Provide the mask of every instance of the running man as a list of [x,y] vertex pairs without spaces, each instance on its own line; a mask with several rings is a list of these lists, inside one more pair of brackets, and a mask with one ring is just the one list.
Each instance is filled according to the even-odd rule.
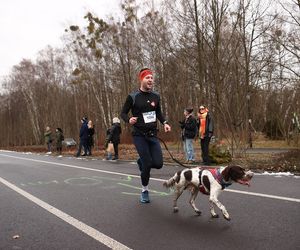
[[[140,88],[128,95],[123,107],[121,114],[122,119],[133,127],[132,133],[133,137],[133,142],[136,148],[139,157],[137,161],[141,174],[142,190],[140,200],[141,203],[150,203],[148,186],[150,177],[151,168],[161,169],[163,165],[163,159],[162,150],[157,135],[157,119],[164,125],[164,131],[168,132],[172,130],[162,113],[160,103],[160,95],[156,92],[153,91],[154,80],[152,71],[147,68],[143,68],[139,73]],[[131,109],[131,118],[128,114]]]

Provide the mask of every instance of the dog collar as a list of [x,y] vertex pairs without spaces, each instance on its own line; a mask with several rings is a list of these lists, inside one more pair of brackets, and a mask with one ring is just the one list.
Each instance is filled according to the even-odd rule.
[[213,176],[218,182],[222,187],[222,189],[224,189],[232,184],[233,183],[229,182],[224,181],[224,180],[221,173],[219,168],[212,168],[214,169],[209,169],[209,170]]

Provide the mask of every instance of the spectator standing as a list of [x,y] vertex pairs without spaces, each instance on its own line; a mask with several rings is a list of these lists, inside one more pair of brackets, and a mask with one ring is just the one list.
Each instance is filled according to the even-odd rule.
[[185,120],[179,122],[182,130],[182,137],[184,150],[186,159],[185,163],[190,164],[195,162],[195,156],[193,142],[197,134],[197,123],[196,119],[193,115],[193,108],[186,108],[184,111]]
[[63,132],[61,128],[56,128],[56,147],[58,155],[61,156],[62,154],[62,142],[64,139],[64,137]]
[[79,147],[77,152],[76,157],[78,157],[82,154],[81,153],[83,147],[84,153],[82,156],[86,156],[87,155],[88,139],[88,124],[87,126],[88,120],[86,117],[83,117],[81,120],[82,125],[81,126],[79,135],[80,139]]
[[214,125],[213,120],[209,111],[207,107],[201,105],[199,108],[198,114],[198,118],[197,122],[199,134],[200,142],[201,149],[203,162],[201,162],[205,165],[210,165],[211,162],[209,156],[209,145],[214,129]]
[[47,146],[47,154],[51,154],[52,152],[51,153],[52,141],[53,141],[52,136],[52,132],[49,126],[47,126],[46,129],[45,134],[44,132],[45,142]]
[[[140,200],[141,203],[150,203],[148,188],[151,168],[161,169],[163,165],[163,159],[162,150],[157,135],[157,120],[163,124],[165,132],[172,131],[161,111],[160,96],[158,93],[153,91],[154,80],[152,71],[147,68],[143,68],[139,73],[140,88],[128,95],[122,109],[121,114],[122,119],[133,127],[132,136],[133,134],[133,142],[136,148],[139,157],[137,161],[141,174],[142,190]],[[132,116],[127,115],[131,111]]]
[[113,143],[114,151],[114,158],[111,159],[113,160],[117,160],[119,159],[118,146],[120,143],[120,135],[122,132],[120,124],[120,120],[118,117],[114,117],[113,120],[111,128],[108,131],[108,135],[106,139],[105,149],[106,148],[107,148],[109,142]]
[[106,138],[104,148],[105,146],[106,156],[104,160],[112,160],[112,152],[113,148],[111,148],[110,149],[109,144],[113,142],[110,141],[111,128],[109,128],[108,130],[107,128],[106,134]]
[[95,134],[94,126],[91,120],[89,120],[88,125],[88,142],[87,147],[88,145],[87,151],[87,155],[92,155],[92,149],[94,145],[94,132]]

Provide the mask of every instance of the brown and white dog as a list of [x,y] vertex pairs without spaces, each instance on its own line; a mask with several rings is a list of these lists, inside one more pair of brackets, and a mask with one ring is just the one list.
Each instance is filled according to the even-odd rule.
[[212,218],[216,218],[220,217],[216,213],[214,209],[214,204],[221,210],[223,215],[225,219],[230,220],[230,216],[225,207],[218,199],[219,195],[224,188],[230,185],[235,182],[239,183],[243,185],[250,185],[250,181],[253,176],[253,172],[249,171],[245,171],[242,167],[238,166],[226,166],[228,167],[212,168],[204,168],[198,167],[190,169],[186,169],[182,171],[178,171],[173,177],[163,183],[165,187],[175,187],[175,194],[173,208],[173,212],[178,212],[177,201],[179,197],[180,197],[184,190],[189,189],[191,192],[190,203],[196,213],[199,215],[201,214],[200,210],[195,206],[195,200],[199,191],[205,194],[209,195],[210,209],[211,214]]

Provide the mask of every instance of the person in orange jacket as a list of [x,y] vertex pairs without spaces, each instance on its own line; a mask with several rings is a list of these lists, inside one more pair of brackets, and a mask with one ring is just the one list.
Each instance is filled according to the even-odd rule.
[[197,115],[198,115],[197,123],[199,135],[201,149],[203,162],[204,165],[210,165],[211,161],[209,157],[209,145],[214,129],[214,125],[212,117],[208,109],[208,108],[203,105],[202,104],[199,108]]

